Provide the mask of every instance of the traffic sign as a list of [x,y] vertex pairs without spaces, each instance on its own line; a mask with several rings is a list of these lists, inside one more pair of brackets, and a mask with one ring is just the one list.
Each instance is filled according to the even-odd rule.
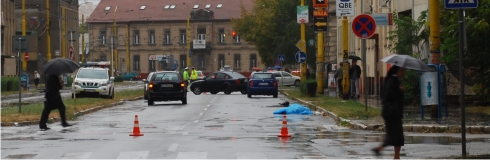
[[308,42],[309,46],[313,46],[311,47],[315,46],[315,40],[314,39],[310,39]]
[[28,61],[29,57],[28,53],[26,52],[24,55],[24,57],[25,61]]
[[327,17],[328,15],[328,11],[326,10],[314,10],[313,15],[315,17]]
[[375,32],[376,28],[376,24],[375,21],[370,15],[366,14],[362,14],[355,17],[352,23],[352,29],[355,35],[360,38],[368,38],[372,36]]
[[345,16],[353,16],[355,15],[355,11],[354,0],[336,0],[336,16],[340,17]]
[[327,29],[327,17],[314,17],[314,31],[326,31]]
[[296,47],[300,50],[302,50],[305,46],[305,42],[303,40],[299,40],[296,44]]
[[302,52],[298,52],[295,54],[295,58],[298,63],[304,63],[306,61],[307,57],[306,53]]
[[69,57],[71,60],[75,60],[74,52],[74,48],[71,46],[70,45],[68,49]]
[[456,9],[473,8],[477,8],[478,6],[478,0],[444,0],[445,2],[445,8],[448,9]]
[[328,8],[328,0],[313,0],[313,7],[316,8]]
[[308,22],[309,17],[308,12],[308,6],[297,6],[297,23],[301,24],[304,23],[308,23],[309,21]]
[[278,57],[281,62],[284,62],[285,60],[285,55],[284,54],[280,54],[282,55],[278,55],[280,56]]

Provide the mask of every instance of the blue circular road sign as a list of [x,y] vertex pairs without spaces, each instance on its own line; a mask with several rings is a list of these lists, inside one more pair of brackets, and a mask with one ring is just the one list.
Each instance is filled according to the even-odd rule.
[[302,52],[298,52],[295,54],[295,58],[298,63],[304,63],[306,61],[307,57],[306,53]]

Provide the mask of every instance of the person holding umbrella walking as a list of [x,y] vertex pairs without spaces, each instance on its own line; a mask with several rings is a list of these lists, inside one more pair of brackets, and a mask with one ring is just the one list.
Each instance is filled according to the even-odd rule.
[[44,90],[45,94],[46,101],[44,101],[44,108],[42,112],[39,124],[41,131],[45,131],[50,129],[46,124],[50,114],[51,110],[58,109],[60,115],[61,121],[61,126],[66,127],[73,126],[67,122],[66,117],[66,108],[64,104],[61,96],[60,91],[64,86],[64,82],[60,75],[74,72],[80,66],[71,60],[63,58],[57,58],[51,60],[47,63],[42,66],[41,69],[46,75],[46,89]]

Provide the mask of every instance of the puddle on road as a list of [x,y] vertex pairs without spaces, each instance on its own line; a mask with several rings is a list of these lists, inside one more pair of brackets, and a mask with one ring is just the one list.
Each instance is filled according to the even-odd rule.
[[62,141],[66,141],[75,142],[80,141],[99,141],[114,140],[112,139],[69,139],[65,140]]
[[[405,136],[405,143],[408,144],[434,144],[449,145],[462,142],[461,137],[431,137],[413,136]],[[489,140],[485,138],[466,138],[466,141],[467,143],[472,142],[489,142],[490,140]]]
[[9,159],[30,159],[34,158],[34,156],[38,155],[36,154],[19,154],[15,155],[9,155],[6,157],[4,158]]
[[25,141],[26,140],[37,140],[35,141],[42,140],[60,140],[64,138],[50,137],[52,138],[44,138],[28,137],[16,137],[12,138],[9,138],[1,139],[6,141],[10,140],[14,141],[19,140]]

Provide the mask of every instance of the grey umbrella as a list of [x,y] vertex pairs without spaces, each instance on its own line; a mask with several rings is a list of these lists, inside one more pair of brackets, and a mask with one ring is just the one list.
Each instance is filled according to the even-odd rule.
[[45,74],[58,75],[69,73],[72,73],[81,67],[75,62],[69,59],[63,58],[56,58],[49,61],[41,67],[41,71]]
[[359,56],[353,55],[349,55],[349,57],[347,58],[354,60],[362,60]]
[[382,58],[381,61],[391,64],[401,67],[411,69],[425,71],[429,71],[430,69],[424,62],[420,60],[415,58],[408,55],[402,55],[395,54]]

